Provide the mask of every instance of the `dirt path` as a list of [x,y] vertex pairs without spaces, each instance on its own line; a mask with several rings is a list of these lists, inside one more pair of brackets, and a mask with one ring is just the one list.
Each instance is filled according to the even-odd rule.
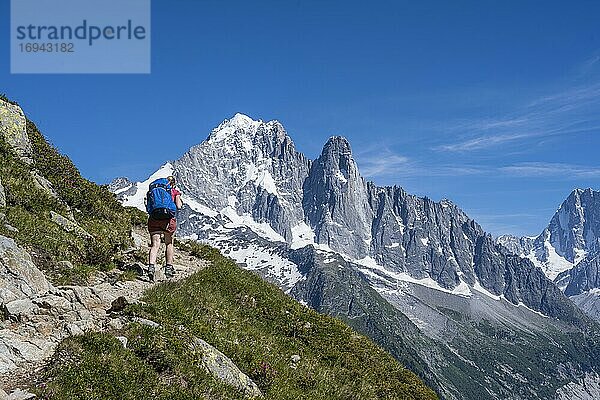
[[[164,280],[164,270],[157,267],[156,282],[150,282],[146,279],[119,280],[118,275],[126,272],[115,270],[108,274],[100,273],[95,275],[93,284],[86,286],[65,286],[55,287],[46,283],[49,289],[41,293],[11,302],[4,310],[5,320],[0,323],[0,388],[9,394],[18,388],[25,388],[39,372],[61,341],[67,337],[91,331],[101,331],[117,328],[122,322],[119,317],[107,312],[116,300],[122,297],[129,303],[134,303],[141,298],[145,290]],[[176,249],[174,266],[176,274],[172,280],[182,279],[208,266],[209,263]],[[130,252],[148,252],[148,234],[140,229],[132,233],[136,245]],[[164,254],[164,244],[161,244],[160,254]],[[30,268],[35,268],[32,263]]]

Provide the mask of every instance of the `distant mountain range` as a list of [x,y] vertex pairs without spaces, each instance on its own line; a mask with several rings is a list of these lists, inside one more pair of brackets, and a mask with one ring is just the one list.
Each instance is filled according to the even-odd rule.
[[552,218],[547,228],[537,237],[523,237],[519,238],[509,235],[500,236],[497,241],[512,252],[529,259],[540,268],[584,311],[596,320],[600,320],[600,277],[598,263],[598,257],[600,253],[600,192],[589,189],[575,189],[561,205]]
[[[600,331],[598,325],[576,306],[551,279],[592,254],[593,247],[587,230],[572,233],[572,250],[560,230],[550,228],[541,243],[555,249],[544,258],[530,257],[538,240],[503,237],[497,242],[450,200],[438,202],[406,193],[401,187],[379,187],[361,177],[346,138],[330,137],[317,160],[310,160],[296,150],[293,142],[279,121],[259,122],[238,113],[215,128],[206,139],[177,160],[168,162],[143,182],[133,182],[121,177],[109,185],[124,204],[141,208],[148,185],[155,178],[173,174],[177,179],[186,204],[179,216],[181,235],[210,243],[248,269],[253,270],[301,302],[321,312],[337,316],[375,340],[448,399],[504,399],[596,398],[600,396]],[[554,256],[567,257],[564,265],[553,264]]]

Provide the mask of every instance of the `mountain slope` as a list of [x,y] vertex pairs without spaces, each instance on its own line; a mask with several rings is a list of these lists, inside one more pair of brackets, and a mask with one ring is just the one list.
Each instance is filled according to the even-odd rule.
[[[374,343],[334,318],[322,316],[292,300],[277,288],[237,266],[213,248],[192,243],[180,245],[176,258],[177,280],[155,285],[137,275],[148,250],[146,233],[140,234],[145,215],[137,210],[122,207],[107,189],[82,178],[74,165],[50,146],[18,106],[0,99],[0,150],[4,159],[0,166],[1,217],[0,251],[0,398],[8,388],[27,387],[42,398],[57,399],[90,398],[161,399],[186,398],[237,399],[262,394],[268,399],[333,399],[337,398],[436,399],[435,393]],[[40,361],[54,353],[50,363],[42,370],[38,369]],[[147,288],[143,303],[136,301]],[[15,391],[10,398],[26,395]]]
[[[123,208],[108,189],[97,185],[83,178],[69,159],[62,155],[45,140],[32,121],[28,121],[18,105],[0,99],[0,156],[3,161],[0,165],[0,180],[5,196],[5,205],[2,209],[0,219],[0,234],[13,238],[31,253],[37,265],[44,270],[56,284],[84,278],[85,273],[95,269],[111,269],[115,252],[131,245],[130,230],[133,224],[142,220],[143,214],[136,210]],[[68,261],[76,267],[72,270],[60,261]]]
[[[412,374],[365,337],[358,335],[342,322],[319,314],[293,301],[278,289],[266,283],[254,274],[239,269],[233,262],[207,246],[182,245],[212,265],[182,281],[164,283],[148,291],[140,304],[130,307],[125,313],[159,324],[153,328],[134,323],[118,333],[128,339],[127,349],[113,345],[103,345],[108,349],[100,354],[90,343],[111,339],[87,335],[64,344],[62,350],[65,354],[57,358],[48,372],[49,384],[45,393],[55,391],[70,396],[90,396],[89,382],[73,379],[77,368],[77,376],[89,374],[95,378],[93,393],[109,393],[116,383],[129,393],[128,398],[147,398],[150,394],[159,398],[245,398],[244,393],[216,386],[197,363],[198,350],[189,347],[198,336],[220,349],[254,380],[266,399],[339,399],[351,397],[358,399],[435,399],[436,395]],[[128,364],[145,373],[135,378],[142,383],[133,382],[135,370],[123,366]],[[110,380],[96,373],[100,366],[110,371]],[[68,357],[73,354],[77,356],[72,362]],[[80,359],[88,361],[82,367]]]
[[[589,354],[598,354],[598,328],[530,260],[514,256],[449,200],[438,202],[408,194],[401,187],[378,187],[361,177],[346,138],[332,137],[325,145],[320,156],[312,163],[295,151],[283,158],[271,151],[284,137],[289,149],[294,147],[278,122],[253,121],[239,114],[213,130],[208,139],[191,149],[181,160],[169,162],[184,194],[186,205],[180,215],[182,235],[212,244],[246,268],[255,271],[312,308],[340,317],[372,338],[416,372],[446,398],[553,398],[563,386],[572,385],[585,391],[581,379],[597,379],[600,363]],[[128,205],[146,188],[138,183],[134,191],[118,195]],[[272,179],[256,179],[253,170],[268,171]],[[257,154],[261,154],[260,166],[279,165],[276,170],[256,166]],[[261,135],[276,125],[281,135]]]

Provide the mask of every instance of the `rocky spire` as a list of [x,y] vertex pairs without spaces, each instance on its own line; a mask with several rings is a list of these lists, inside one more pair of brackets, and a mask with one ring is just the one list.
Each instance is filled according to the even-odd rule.
[[315,232],[315,239],[317,243],[328,245],[333,249],[357,258],[361,258],[367,255],[371,240],[371,222],[373,218],[373,213],[369,206],[367,187],[366,183],[360,175],[356,164],[353,158],[349,142],[344,137],[334,136],[329,139],[325,145],[319,158],[313,163],[304,185],[303,207],[306,219]]

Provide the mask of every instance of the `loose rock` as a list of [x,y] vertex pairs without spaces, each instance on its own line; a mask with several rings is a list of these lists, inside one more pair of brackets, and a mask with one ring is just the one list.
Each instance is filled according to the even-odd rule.
[[201,339],[195,338],[193,344],[203,352],[202,362],[207,371],[216,378],[242,391],[250,398],[259,397],[263,397],[262,393],[256,384],[246,375],[226,356],[217,349]]
[[5,190],[0,179],[0,207],[6,207],[6,197]]

